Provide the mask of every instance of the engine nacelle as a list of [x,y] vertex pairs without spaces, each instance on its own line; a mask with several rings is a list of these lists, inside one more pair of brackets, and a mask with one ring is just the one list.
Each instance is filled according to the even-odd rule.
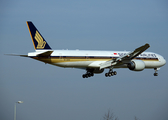
[[145,63],[141,60],[133,60],[128,64],[127,65],[127,66],[130,70],[135,71],[140,71],[144,70],[145,67]]

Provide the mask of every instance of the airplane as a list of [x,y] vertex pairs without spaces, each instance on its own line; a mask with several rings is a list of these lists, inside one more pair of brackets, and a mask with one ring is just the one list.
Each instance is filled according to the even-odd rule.
[[[16,55],[19,56],[24,57],[28,57],[45,63],[61,67],[68,68],[78,68],[86,70],[86,73],[81,76],[84,78],[92,77],[95,74],[103,73],[104,69],[109,69],[109,70],[105,75],[106,77],[110,77],[114,75],[117,75],[117,72],[112,70],[114,69],[121,68],[128,68],[129,70],[136,71],[141,71],[145,69],[154,69],[155,71],[154,76],[158,76],[157,72],[160,68],[166,64],[166,60],[160,55],[152,52],[143,52],[146,50],[151,46],[147,43],[144,45],[135,49],[134,51],[104,51],[84,50],[53,50],[46,41],[31,21],[26,21],[31,38],[34,46],[35,52],[29,52],[28,55]],[[11,54],[9,55],[13,55],[15,54]]]

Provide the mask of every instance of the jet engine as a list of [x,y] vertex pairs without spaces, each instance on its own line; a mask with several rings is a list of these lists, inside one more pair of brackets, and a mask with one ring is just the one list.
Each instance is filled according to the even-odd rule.
[[132,60],[131,62],[127,64],[127,66],[130,70],[135,71],[140,71],[144,70],[145,66],[145,63],[141,60]]

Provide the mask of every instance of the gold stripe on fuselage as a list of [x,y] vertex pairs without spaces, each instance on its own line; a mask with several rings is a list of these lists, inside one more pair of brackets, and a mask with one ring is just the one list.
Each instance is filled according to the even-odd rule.
[[[55,63],[70,62],[79,62],[84,61],[82,62],[87,61],[109,61],[113,59],[117,59],[115,58],[106,58],[100,57],[98,58],[94,57],[96,58],[91,58],[87,57],[89,58],[85,57],[48,57],[50,58],[46,57],[31,57],[34,59],[45,62],[46,63],[50,63],[51,64]],[[157,58],[135,58],[136,60],[149,61],[156,61],[154,62],[159,61]]]

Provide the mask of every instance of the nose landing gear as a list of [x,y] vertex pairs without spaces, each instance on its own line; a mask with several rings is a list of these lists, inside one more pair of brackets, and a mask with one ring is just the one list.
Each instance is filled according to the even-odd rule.
[[158,76],[158,75],[157,71],[161,69],[159,68],[154,68],[155,71],[154,76]]

